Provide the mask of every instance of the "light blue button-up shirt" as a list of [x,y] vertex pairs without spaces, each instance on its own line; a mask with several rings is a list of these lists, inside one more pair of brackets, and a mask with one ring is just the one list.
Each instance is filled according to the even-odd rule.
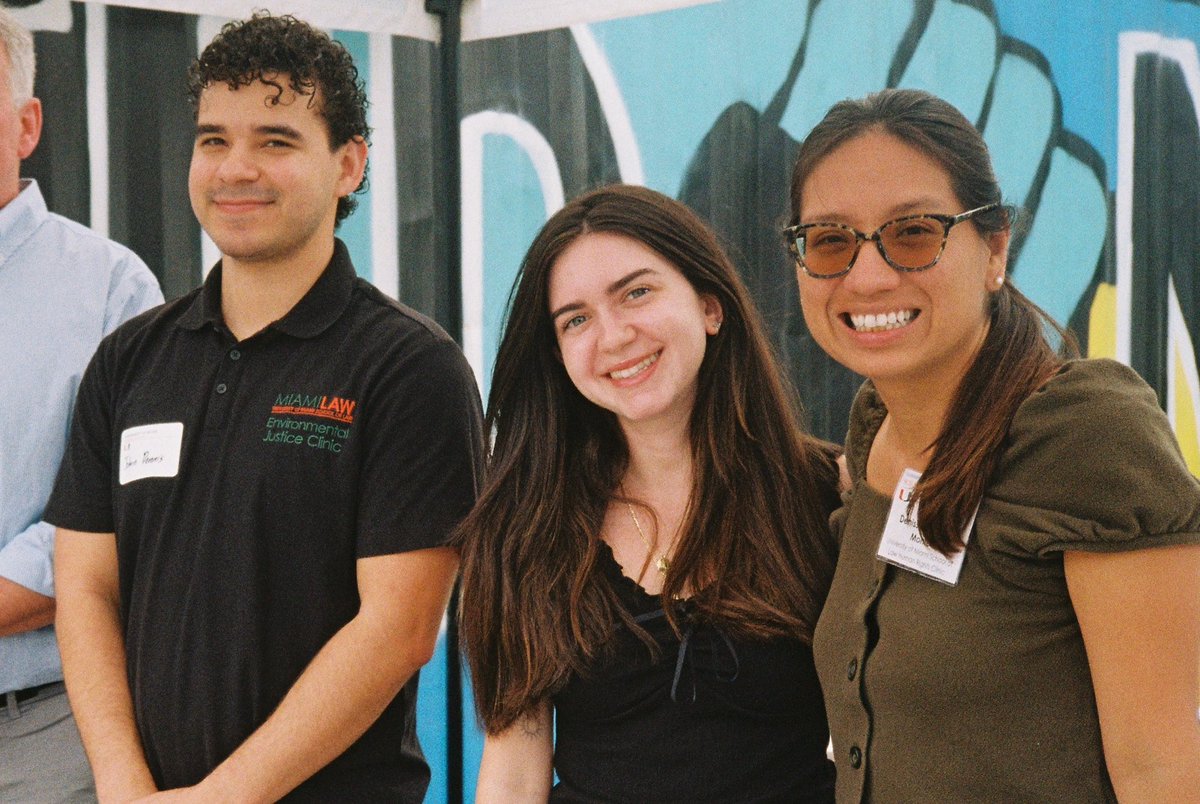
[[[19,195],[0,210],[0,576],[46,596],[54,596],[52,565],[54,528],[40,519],[62,457],[80,377],[102,337],[132,316],[163,301],[155,276],[133,252],[70,220],[49,212],[36,182],[26,180]],[[0,638],[0,694],[63,679],[52,625],[41,629]]]

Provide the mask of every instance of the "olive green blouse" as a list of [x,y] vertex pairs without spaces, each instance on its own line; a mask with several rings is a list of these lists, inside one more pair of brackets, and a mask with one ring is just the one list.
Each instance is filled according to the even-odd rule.
[[1018,408],[1002,457],[980,506],[957,585],[950,587],[875,558],[891,499],[865,484],[866,457],[886,410],[870,382],[860,390],[852,410],[846,450],[853,486],[832,522],[841,543],[837,572],[814,638],[814,652],[827,706],[837,767],[838,802],[997,801],[1103,802],[1116,800],[1105,766],[1095,700],[1083,642],[1064,578],[1062,552],[1068,550],[1112,552],[1200,542],[1200,485],[1188,470],[1154,393],[1131,369],[1109,360],[1074,361]]

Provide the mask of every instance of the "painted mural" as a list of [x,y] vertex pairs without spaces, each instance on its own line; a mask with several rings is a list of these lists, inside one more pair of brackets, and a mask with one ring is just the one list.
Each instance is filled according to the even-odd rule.
[[[990,146],[1007,200],[1021,211],[1010,274],[1025,292],[1076,334],[1088,353],[1129,362],[1155,388],[1195,472],[1200,473],[1200,387],[1195,350],[1200,325],[1200,4],[1178,0],[665,0],[659,3],[538,1],[466,2],[460,61],[458,130],[440,128],[442,67],[437,20],[412,0],[348,3],[134,0],[112,5],[51,0],[2,0],[38,31],[39,82],[47,119],[42,145],[24,168],[41,182],[51,207],[131,245],[154,268],[170,297],[193,288],[216,257],[187,208],[185,186],[193,123],[182,91],[185,66],[223,20],[190,12],[234,14],[264,5],[277,12],[313,7],[353,52],[368,85],[373,133],[370,189],[342,232],[362,273],[402,300],[433,315],[459,336],[485,393],[508,292],[525,248],[540,224],[567,198],[603,182],[644,183],[692,204],[720,232],[759,302],[817,433],[839,440],[858,379],[830,362],[812,342],[799,313],[794,275],[778,232],[786,211],[788,170],[798,144],[832,102],[888,86],[921,87],[946,97],[978,124]],[[435,774],[429,801],[469,800],[480,743],[468,702],[460,699],[453,652],[444,649],[422,678],[421,731]],[[447,181],[456,154],[461,154],[459,229],[446,227]]]

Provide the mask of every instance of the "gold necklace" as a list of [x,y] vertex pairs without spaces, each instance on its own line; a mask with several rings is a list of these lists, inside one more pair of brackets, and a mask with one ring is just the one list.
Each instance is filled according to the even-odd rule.
[[[626,507],[638,533],[646,548],[648,556],[653,557],[654,545],[645,534],[639,521],[632,505],[627,502]],[[669,571],[671,562],[666,553],[661,553],[655,562],[655,567],[660,574],[664,575]]]

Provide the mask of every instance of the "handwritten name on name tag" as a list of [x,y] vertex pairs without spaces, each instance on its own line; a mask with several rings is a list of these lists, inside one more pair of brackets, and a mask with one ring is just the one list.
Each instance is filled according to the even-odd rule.
[[119,461],[119,484],[124,485],[140,479],[152,477],[175,477],[178,473],[184,425],[180,421],[137,426],[122,431]]
[[[953,586],[957,584],[966,552],[965,547],[948,558],[927,544],[917,526],[918,504],[914,504],[909,514],[909,503],[912,498],[912,492],[922,473],[912,469],[906,469],[896,487],[880,544],[877,557],[889,563],[931,579]],[[973,514],[964,532],[963,539],[965,545],[972,529],[975,518]]]

